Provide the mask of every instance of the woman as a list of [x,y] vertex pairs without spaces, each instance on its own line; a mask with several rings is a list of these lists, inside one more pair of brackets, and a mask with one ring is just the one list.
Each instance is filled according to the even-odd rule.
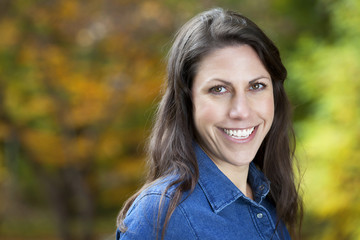
[[159,106],[155,123],[149,143],[149,173],[146,185],[126,202],[118,218],[117,239],[290,239],[290,235],[297,239],[296,231],[302,212],[302,204],[295,185],[292,164],[294,149],[293,135],[290,118],[290,107],[283,85],[287,72],[281,61],[278,50],[271,41],[252,21],[237,13],[218,9],[214,9],[198,15],[183,26],[178,33],[169,54],[166,91]]

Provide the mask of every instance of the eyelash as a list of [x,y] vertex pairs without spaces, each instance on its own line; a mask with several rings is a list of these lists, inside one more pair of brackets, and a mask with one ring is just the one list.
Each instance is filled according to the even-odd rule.
[[[254,91],[260,91],[262,89],[266,88],[266,84],[265,84],[261,82],[256,82],[252,84],[251,83],[250,89]],[[262,85],[260,86],[259,87],[255,89],[253,87],[256,85]]]
[[226,87],[225,87],[221,85],[217,85],[215,86],[210,88],[209,91],[211,93],[212,93],[216,95],[220,95],[226,93],[224,92],[219,92],[215,90],[221,88],[222,88],[226,90]]
[[[210,88],[209,91],[209,92],[214,94],[217,95],[225,94],[227,91],[226,87],[225,87],[222,85],[217,85],[215,86]],[[267,87],[267,85],[261,82],[255,82],[250,85],[250,90],[253,91],[260,91],[265,88]],[[215,90],[218,89],[221,88],[225,90],[225,92],[221,92]],[[254,86],[257,86],[258,84],[258,88],[254,88]]]

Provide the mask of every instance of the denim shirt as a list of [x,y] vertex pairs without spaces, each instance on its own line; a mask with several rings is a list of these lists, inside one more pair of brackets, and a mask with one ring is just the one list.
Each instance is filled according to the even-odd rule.
[[[251,240],[290,239],[289,234],[281,221],[275,231],[275,227],[277,219],[275,206],[266,198],[269,191],[270,185],[263,173],[257,169],[253,163],[250,164],[248,177],[248,181],[253,191],[254,201],[247,197],[222,173],[208,156],[207,156],[197,144],[195,150],[200,173],[198,182],[192,194],[184,193],[184,200],[177,206],[170,219],[166,229],[165,240],[190,240],[194,239],[209,240],[222,239],[226,240],[241,239]],[[136,199],[130,208],[124,222],[127,230],[124,234],[118,229],[116,235],[117,240],[139,239],[144,240],[161,238],[162,227],[165,217],[165,209],[160,216],[160,224],[157,224],[158,219],[159,205],[161,198],[166,210],[174,188],[169,189],[162,200],[161,195],[168,184],[176,178],[167,177],[143,191]]]

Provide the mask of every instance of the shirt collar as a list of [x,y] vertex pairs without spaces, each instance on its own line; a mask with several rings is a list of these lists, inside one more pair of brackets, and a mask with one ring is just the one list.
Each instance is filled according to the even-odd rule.
[[[245,196],[219,169],[200,147],[198,144],[195,144],[195,152],[198,164],[199,170],[199,183],[211,206],[214,212],[217,213],[241,197],[251,200],[245,197]],[[269,182],[261,171],[257,169],[254,163],[250,163],[248,179],[249,183],[252,188],[255,202],[259,205],[269,192]]]

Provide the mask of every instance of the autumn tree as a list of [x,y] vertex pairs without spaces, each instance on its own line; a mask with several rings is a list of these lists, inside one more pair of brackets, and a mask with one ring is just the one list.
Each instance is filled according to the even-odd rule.
[[[53,210],[60,239],[97,239],[95,220],[100,211],[111,211],[110,230],[115,231],[115,217],[123,201],[141,185],[144,174],[144,146],[151,127],[151,118],[160,96],[165,72],[166,54],[176,29],[196,13],[217,6],[242,12],[258,23],[279,47],[289,72],[286,87],[295,107],[294,116],[296,131],[299,140],[297,156],[304,174],[303,180],[305,203],[304,239],[359,239],[359,194],[356,190],[359,186],[359,116],[359,48],[359,1],[305,0],[284,1],[280,0],[216,0],[196,1],[188,0],[86,1],[58,0],[43,1],[1,0],[0,8],[0,237],[9,217],[8,209],[12,204],[25,205],[20,211],[40,205],[35,212],[49,208]],[[21,218],[35,220],[36,216],[22,211]]]

